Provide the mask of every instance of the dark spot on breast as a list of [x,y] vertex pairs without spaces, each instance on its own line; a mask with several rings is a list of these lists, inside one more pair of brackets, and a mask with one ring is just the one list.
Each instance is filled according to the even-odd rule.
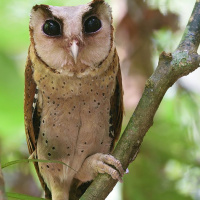
[[53,101],[53,104],[55,104],[55,101]]
[[67,154],[67,156],[70,156],[70,154]]
[[59,168],[58,171],[61,171]]
[[48,156],[51,156],[51,153],[48,153]]
[[68,150],[70,147],[67,147]]
[[45,136],[45,133],[44,133],[41,135]]
[[52,150],[55,150],[55,147],[52,147]]
[[47,143],[45,144],[48,144],[48,140],[44,141]]
[[84,151],[85,150],[80,151],[83,153]]
[[46,165],[47,168],[50,168],[49,165]]

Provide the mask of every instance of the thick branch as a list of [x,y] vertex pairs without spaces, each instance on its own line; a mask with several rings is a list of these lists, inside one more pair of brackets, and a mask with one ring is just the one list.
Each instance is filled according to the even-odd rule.
[[1,169],[1,163],[0,165],[0,200],[6,200],[5,193],[4,182],[3,175]]
[[[120,160],[125,170],[133,158],[135,158],[145,135],[153,123],[153,119],[158,108],[167,90],[176,82],[178,78],[188,74],[198,68],[199,64],[197,50],[200,40],[200,1],[197,0],[194,9],[184,33],[181,41],[176,51],[172,54],[166,54],[164,51],[160,56],[158,66],[152,76],[148,79],[143,95],[126,128],[118,144],[113,153],[116,158]],[[108,175],[104,174],[98,176],[93,182],[86,192],[81,198],[81,200],[102,200],[106,198],[117,182]]]

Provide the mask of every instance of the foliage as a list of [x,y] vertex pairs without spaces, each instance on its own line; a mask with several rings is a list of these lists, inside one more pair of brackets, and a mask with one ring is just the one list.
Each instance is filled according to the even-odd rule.
[[[167,98],[162,102],[155,119],[154,124],[145,137],[139,154],[136,160],[131,164],[129,169],[130,173],[124,179],[124,186],[123,195],[125,200],[131,199],[133,196],[137,199],[142,200],[150,199],[155,200],[163,199],[186,200],[190,200],[193,195],[191,190],[186,192],[184,187],[179,184],[184,180],[188,170],[194,168],[194,157],[191,157],[191,153],[195,150],[194,143],[189,139],[188,130],[191,124],[185,124],[181,121],[188,116],[188,111],[193,108],[189,108],[184,114],[180,108],[180,99],[186,102],[181,106],[186,106],[185,104],[191,103],[187,95],[181,95],[181,94],[167,100]],[[196,116],[193,112],[193,115],[190,115],[191,119]],[[191,183],[187,183],[188,187]],[[197,193],[198,190],[194,191]]]

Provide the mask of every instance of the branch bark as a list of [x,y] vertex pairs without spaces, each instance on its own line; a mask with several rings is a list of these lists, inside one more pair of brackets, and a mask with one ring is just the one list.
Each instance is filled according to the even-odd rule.
[[[137,107],[134,112],[120,140],[113,153],[114,157],[120,160],[125,170],[131,161],[136,157],[145,135],[149,129],[153,124],[153,120],[156,112],[167,90],[181,77],[187,75],[192,72],[199,67],[199,55],[197,54],[197,50],[199,46],[200,40],[200,0],[197,0],[187,26],[185,30],[181,41],[176,50],[172,54],[163,52],[160,56],[158,66],[152,76],[148,79],[146,83],[144,92]],[[111,191],[117,182],[117,181],[112,179],[109,175],[105,174],[99,174],[97,178],[93,182],[84,194],[80,199],[83,200],[104,200]]]
[[1,169],[1,163],[0,165],[0,200],[6,200],[5,191],[4,181],[3,176]]

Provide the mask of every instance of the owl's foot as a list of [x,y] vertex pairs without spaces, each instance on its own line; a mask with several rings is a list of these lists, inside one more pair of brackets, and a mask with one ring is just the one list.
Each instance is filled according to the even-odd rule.
[[[123,182],[122,180],[123,174],[124,176],[124,171],[121,164],[119,160],[115,159],[113,156],[105,154],[101,154],[99,153],[94,155],[94,159],[92,160],[91,164],[94,170],[99,173],[106,173],[110,175],[113,179],[117,179],[121,182]],[[114,169],[113,167],[114,165]]]
[[[122,180],[123,174],[124,176],[124,171],[121,164],[119,160],[115,159],[112,155],[97,153],[87,158],[83,164],[83,165],[77,174],[77,178],[80,180],[85,181],[83,182],[88,181],[94,179],[97,175],[99,173],[105,173],[110,174],[113,179],[117,179],[118,181],[123,182]],[[88,177],[86,178],[90,180],[82,180],[85,179],[84,175]],[[87,173],[86,171],[87,168]]]

